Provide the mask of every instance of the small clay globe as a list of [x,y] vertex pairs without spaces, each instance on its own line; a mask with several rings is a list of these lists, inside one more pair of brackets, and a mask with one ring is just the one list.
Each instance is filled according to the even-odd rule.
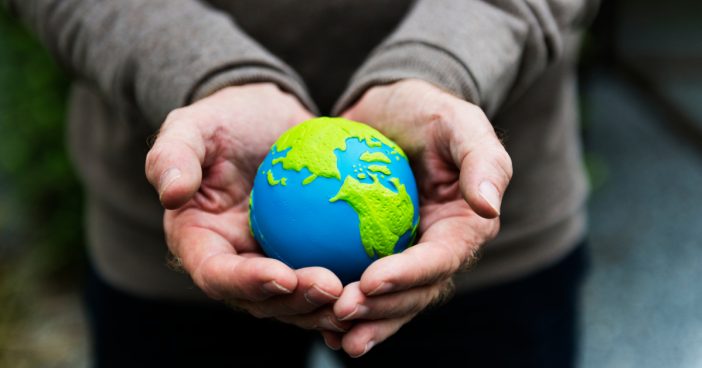
[[274,144],[258,170],[251,196],[249,217],[251,232],[267,256],[278,259],[295,269],[312,266],[320,266],[332,270],[345,284],[359,279],[362,273],[374,260],[403,250],[413,244],[419,220],[416,183],[406,155],[399,146],[376,130],[364,124],[341,118],[320,117],[306,121],[286,131]]

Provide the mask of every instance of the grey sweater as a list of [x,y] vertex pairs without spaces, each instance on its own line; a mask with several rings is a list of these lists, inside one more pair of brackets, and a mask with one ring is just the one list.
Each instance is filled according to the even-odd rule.
[[91,259],[102,276],[117,287],[143,296],[178,299],[203,297],[186,276],[167,269],[162,223],[163,210],[143,174],[147,143],[168,112],[230,85],[268,81],[297,96],[313,112],[340,113],[370,87],[407,78],[421,78],[484,108],[495,125],[507,132],[506,145],[514,164],[514,178],[503,200],[501,233],[484,247],[478,263],[470,270],[456,276],[459,292],[525,276],[559,260],[581,240],[585,230],[584,201],[586,193],[578,136],[574,66],[578,35],[596,8],[595,1],[579,0],[374,0],[241,1],[151,0],[5,0],[8,6],[28,24],[75,79],[70,100],[69,150],[87,189],[87,228]]

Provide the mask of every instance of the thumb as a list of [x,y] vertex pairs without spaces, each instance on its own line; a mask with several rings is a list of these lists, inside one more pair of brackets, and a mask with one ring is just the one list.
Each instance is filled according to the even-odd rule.
[[170,121],[166,120],[153,146],[147,155],[145,169],[147,178],[157,191],[161,202],[166,209],[176,209],[189,201],[199,189],[202,178],[202,165],[205,155],[205,146],[201,135],[194,124],[186,122]]
[[493,218],[499,216],[502,198],[512,176],[512,164],[511,160],[487,118],[479,108],[473,105],[468,105],[466,111],[455,116],[456,121],[445,124],[452,130],[448,136],[452,137],[450,147],[452,157],[455,164],[460,170],[459,186],[464,199],[477,214],[485,218]]

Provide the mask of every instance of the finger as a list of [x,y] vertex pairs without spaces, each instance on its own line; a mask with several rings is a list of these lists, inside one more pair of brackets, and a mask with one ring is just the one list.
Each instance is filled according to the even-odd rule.
[[497,220],[489,220],[473,215],[472,219],[450,218],[436,222],[426,230],[418,244],[405,250],[401,253],[382,258],[372,263],[363,273],[359,285],[361,291],[368,296],[379,295],[435,283],[448,278],[458,271],[472,263],[475,258],[475,253],[483,242],[497,231],[499,224]]
[[341,296],[343,289],[343,285],[338,277],[331,270],[321,267],[307,267],[295,271],[298,278],[298,288],[302,293],[304,304],[300,299],[295,302],[306,308],[317,308],[324,305],[335,302]]
[[464,102],[460,102],[455,105],[455,109],[442,118],[437,125],[441,131],[438,135],[449,138],[449,150],[454,163],[460,170],[460,179],[459,184],[463,197],[476,213],[486,218],[493,218],[499,216],[502,199],[503,195],[512,176],[512,161],[495,133],[494,129],[481,109],[476,106]]
[[[276,319],[286,323],[292,324],[301,328],[310,330],[329,331],[340,333],[346,332],[353,325],[349,322],[341,322],[336,319],[331,307],[326,307],[311,313],[276,317]],[[251,312],[255,316],[261,318],[254,313],[256,312]]]
[[240,305],[254,315],[260,318],[287,316],[291,316],[309,313],[323,306],[336,301],[342,293],[343,287],[341,282],[330,270],[320,267],[311,267],[300,269],[295,271],[298,280],[296,289],[292,294],[280,296],[262,301],[251,303],[240,303]]
[[341,347],[341,343],[343,334],[330,331],[326,331],[322,330],[324,331],[320,331],[325,343],[331,350],[338,351]]
[[370,351],[375,346],[394,334],[405,324],[411,320],[414,316],[408,315],[399,318],[360,322],[352,327],[350,331],[343,335],[342,342],[342,346],[349,356],[356,358],[362,356]]
[[205,145],[197,126],[179,111],[175,110],[168,117],[146,159],[145,170],[147,178],[157,191],[163,205],[169,209],[178,208],[190,199],[199,189],[202,178],[202,164],[205,158]]
[[291,294],[297,285],[297,278],[294,271],[278,260],[262,257],[245,257],[237,255],[229,243],[217,233],[203,227],[188,227],[183,229],[170,248],[174,254],[182,260],[183,266],[189,273],[196,285],[212,298],[219,300],[224,299],[242,299],[256,301],[264,300],[276,295]]
[[337,319],[341,321],[353,319],[358,312],[359,305],[364,306],[367,299],[366,295],[360,290],[359,283],[358,281],[346,285],[341,296],[334,305],[333,309]]
[[373,320],[398,318],[408,315],[414,315],[432,305],[444,303],[452,294],[453,284],[450,278],[438,283],[406,290],[399,292],[372,297],[366,297],[357,286],[353,290],[348,287],[334,306],[334,313],[340,321],[361,320]]

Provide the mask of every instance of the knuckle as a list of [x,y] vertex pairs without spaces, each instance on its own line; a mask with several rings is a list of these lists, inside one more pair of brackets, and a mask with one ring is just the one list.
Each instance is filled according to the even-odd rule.
[[[155,171],[157,167],[157,163],[161,160],[160,159],[163,155],[163,150],[161,145],[157,143],[148,151],[145,162],[145,168],[147,173],[152,180],[157,179],[154,175],[159,175]],[[156,183],[151,182],[155,185]]]
[[478,105],[468,102],[462,105],[464,106],[466,114],[472,118],[474,119],[488,121],[488,119],[483,110]]
[[172,110],[168,113],[165,120],[163,124],[164,127],[168,125],[173,124],[174,122],[182,120],[188,113],[189,108],[185,107],[181,107]]
[[492,223],[488,232],[488,235],[487,240],[489,240],[495,238],[499,232],[499,231],[501,224],[499,220],[500,219],[494,219],[489,221],[493,222]]
[[216,289],[218,289],[209,275],[212,275],[214,271],[214,264],[211,260],[211,258],[206,260],[191,273],[191,276],[195,284],[209,297],[216,300],[220,300],[224,298],[221,293]]
[[513,166],[511,157],[505,149],[502,148],[497,151],[497,162],[504,174],[508,180],[512,178],[513,172]]

